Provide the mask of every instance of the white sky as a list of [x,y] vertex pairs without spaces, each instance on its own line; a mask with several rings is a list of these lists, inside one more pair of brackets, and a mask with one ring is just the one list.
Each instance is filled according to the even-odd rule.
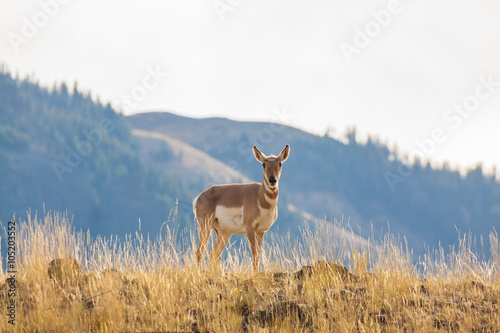
[[[78,83],[79,87],[96,95],[103,101],[120,102],[125,113],[165,110],[194,117],[221,116],[244,120],[276,120],[276,110],[287,115],[282,122],[322,135],[328,127],[341,136],[347,127],[356,126],[360,134],[370,133],[410,154],[420,147],[414,141],[430,140],[434,128],[441,128],[446,139],[425,155],[433,161],[450,161],[451,165],[471,166],[481,161],[486,167],[500,164],[498,145],[500,141],[500,84],[490,92],[483,87],[478,88],[484,97],[467,118],[451,112],[447,122],[443,118],[454,103],[473,102],[480,76],[500,82],[500,2],[493,0],[363,0],[357,1],[321,0],[214,0],[170,1],[66,0],[12,1],[0,0],[0,61],[20,76],[32,75],[45,85],[52,86],[54,82]],[[369,43],[348,61],[341,50],[342,43],[353,45],[358,30],[375,29]],[[386,26],[377,25],[373,13],[396,7]],[[134,106],[124,108],[122,95],[136,93]],[[170,75],[159,77],[158,83],[147,75],[155,69]],[[229,6],[230,10],[218,13],[213,4]],[[32,23],[41,26],[34,31],[28,27]],[[149,90],[141,89],[145,78]]]

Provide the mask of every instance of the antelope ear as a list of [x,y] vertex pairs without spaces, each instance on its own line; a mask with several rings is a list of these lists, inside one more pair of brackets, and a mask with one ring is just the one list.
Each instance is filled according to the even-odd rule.
[[263,153],[258,150],[256,146],[253,146],[253,152],[255,157],[259,162],[264,163],[264,162],[267,157],[267,156],[263,154]]
[[286,161],[289,155],[290,148],[288,144],[286,146],[279,155],[278,158],[279,161],[282,162]]

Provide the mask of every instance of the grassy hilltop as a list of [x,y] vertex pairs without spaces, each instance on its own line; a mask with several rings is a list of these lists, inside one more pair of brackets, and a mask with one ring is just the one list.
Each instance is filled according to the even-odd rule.
[[[263,243],[260,274],[252,272],[249,251],[230,243],[219,268],[196,266],[193,249],[196,245],[196,235],[181,235],[184,243],[178,243],[171,219],[163,226],[161,235],[150,240],[138,233],[120,241],[115,238],[92,237],[89,232],[76,232],[66,218],[59,214],[48,214],[43,217],[28,217],[28,221],[17,221],[16,230],[17,259],[16,290],[16,326],[9,324],[5,303],[1,307],[0,331],[79,332],[192,331],[228,332],[307,331],[331,332],[430,331],[495,332],[500,331],[500,264],[498,235],[490,233],[491,248],[488,255],[481,254],[482,248],[476,249],[474,239],[467,235],[460,236],[459,247],[446,253],[443,249],[419,259],[418,264],[400,241],[389,234],[379,241],[370,238],[368,246],[359,248],[345,244],[327,242],[325,236],[332,230],[302,231],[302,243],[268,234]],[[7,275],[5,266],[1,278],[0,290],[2,302],[9,301]]]

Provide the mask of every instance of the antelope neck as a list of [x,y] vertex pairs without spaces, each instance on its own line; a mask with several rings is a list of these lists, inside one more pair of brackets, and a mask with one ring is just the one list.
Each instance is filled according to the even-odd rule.
[[277,202],[278,195],[279,191],[277,186],[273,189],[268,185],[267,179],[264,178],[260,189],[259,190],[259,199],[263,208],[267,208],[271,206],[272,203],[276,204]]

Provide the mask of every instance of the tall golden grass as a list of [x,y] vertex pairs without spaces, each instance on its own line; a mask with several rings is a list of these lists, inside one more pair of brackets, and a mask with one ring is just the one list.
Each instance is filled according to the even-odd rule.
[[167,331],[258,332],[279,331],[360,332],[397,331],[426,332],[435,331],[500,332],[500,248],[496,232],[491,232],[489,254],[485,255],[481,239],[478,250],[471,234],[460,235],[457,247],[448,251],[441,248],[416,259],[402,240],[387,233],[381,240],[355,241],[345,227],[337,223],[320,222],[314,227],[303,230],[300,241],[267,233],[263,245],[261,259],[261,273],[252,272],[249,251],[237,242],[229,244],[219,268],[205,264],[200,270],[195,259],[196,231],[179,236],[173,219],[163,225],[159,236],[152,239],[139,233],[122,239],[90,236],[90,232],[75,231],[67,217],[58,213],[49,213],[41,217],[28,215],[26,222],[17,220],[16,326],[8,324],[6,269],[2,270],[0,292],[2,298],[0,332],[112,332]]

